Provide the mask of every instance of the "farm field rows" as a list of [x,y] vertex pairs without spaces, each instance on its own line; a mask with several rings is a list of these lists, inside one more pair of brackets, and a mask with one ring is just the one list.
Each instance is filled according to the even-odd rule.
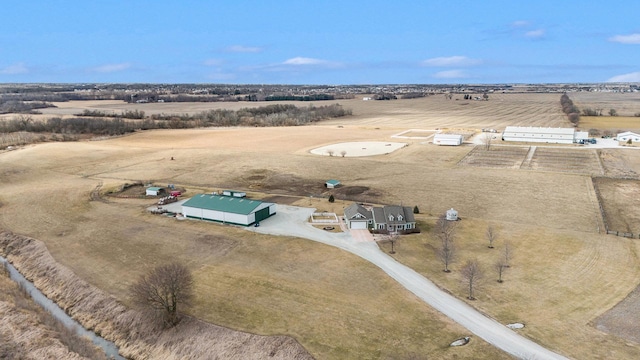
[[[96,186],[109,190],[131,181],[181,184],[191,193],[229,188],[270,196],[300,195],[299,205],[326,210],[324,180],[335,178],[353,192],[334,190],[337,201],[330,209],[339,212],[353,200],[420,207],[418,218],[424,232],[399,239],[396,258],[463,299],[459,270],[466,259],[477,257],[486,270],[486,280],[472,305],[501,322],[525,321],[524,335],[571,358],[640,358],[640,346],[617,337],[604,335],[590,323],[614,306],[637,286],[640,268],[638,241],[598,234],[599,207],[593,201],[590,172],[567,172],[557,168],[523,170],[506,166],[459,166],[476,151],[473,146],[447,147],[434,146],[421,139],[402,139],[410,145],[387,155],[357,158],[312,155],[310,149],[341,142],[362,141],[392,141],[391,135],[410,129],[460,128],[501,128],[507,125],[568,126],[559,109],[559,94],[492,94],[489,101],[446,100],[439,96],[409,100],[383,101],[341,100],[355,115],[304,127],[167,130],[149,131],[103,141],[38,144],[0,154],[0,174],[5,186],[0,198],[0,227],[44,241],[55,259],[91,283],[129,304],[127,286],[138,276],[160,262],[175,260],[190,266],[196,277],[198,299],[190,314],[213,323],[259,334],[293,335],[317,359],[372,358],[509,358],[479,339],[462,348],[447,348],[448,342],[465,335],[466,331],[419,301],[370,264],[338,250],[300,239],[259,235],[232,227],[150,215],[144,210],[150,201],[108,198],[108,202],[89,201]],[[430,230],[438,215],[452,207],[460,212],[459,259],[452,274],[444,274],[433,252],[438,245]],[[508,240],[515,249],[513,264],[503,285],[494,282],[491,267],[499,249],[488,250],[483,236],[488,223],[500,230],[499,246]],[[605,175],[622,170],[640,174],[640,151],[607,149],[607,156],[601,156]],[[515,152],[506,156],[514,164],[525,160],[529,147],[493,147],[496,152]],[[592,165],[597,153],[566,149],[570,157],[588,154],[587,162]],[[146,109],[137,105],[108,103],[110,109]],[[536,148],[542,155],[564,150]],[[640,226],[636,217],[624,217],[635,226]],[[628,195],[637,200],[638,192],[632,189]]]

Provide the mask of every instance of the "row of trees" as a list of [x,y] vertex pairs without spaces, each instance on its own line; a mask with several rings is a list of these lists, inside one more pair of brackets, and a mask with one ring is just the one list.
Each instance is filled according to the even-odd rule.
[[580,112],[578,108],[573,103],[573,102],[565,92],[561,97],[560,102],[563,113],[567,115],[568,119],[574,126],[578,126],[580,119]]
[[[6,121],[0,122],[0,133],[10,133],[22,131],[40,133],[88,134],[101,135],[120,135],[138,130],[157,129],[174,129],[217,126],[298,126],[325,119],[346,116],[351,114],[350,110],[343,109],[340,104],[335,105],[299,107],[292,105],[272,105],[256,108],[246,108],[235,111],[229,110],[213,110],[191,115],[156,115],[142,120],[126,121],[122,117],[104,118],[103,112],[97,112],[101,117],[82,117],[65,119],[57,117],[41,120],[36,120],[29,116],[22,115]],[[144,116],[144,112],[135,110],[123,113],[137,120]]]
[[38,113],[35,109],[39,109],[51,107],[56,107],[52,104],[47,102],[41,101],[33,101],[27,102],[19,100],[8,100],[6,101],[0,101],[0,114],[15,113]]
[[[584,108],[582,111],[582,115],[587,116],[603,116],[603,109],[601,108],[594,108],[596,109],[588,108]],[[609,117],[610,116],[618,116],[617,110],[613,108],[611,108],[608,112]]]

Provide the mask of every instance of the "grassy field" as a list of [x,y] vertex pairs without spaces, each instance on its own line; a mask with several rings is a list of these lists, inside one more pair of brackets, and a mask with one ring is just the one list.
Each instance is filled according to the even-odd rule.
[[[143,209],[151,203],[144,200],[106,198],[108,202],[90,201],[90,194],[98,185],[105,191],[133,181],[180,184],[190,193],[234,188],[267,196],[300,196],[296,204],[337,212],[349,203],[320,201],[326,179],[339,179],[348,191],[333,190],[337,199],[418,206],[422,213],[418,218],[427,230],[439,214],[454,206],[462,218],[458,238],[459,258],[451,274],[445,274],[434,255],[435,241],[429,230],[399,240],[396,257],[461,298],[465,297],[458,271],[465,259],[478,258],[486,273],[485,281],[473,306],[502,322],[526,322],[522,334],[572,358],[640,358],[640,346],[596,330],[590,323],[620,301],[636,287],[640,273],[637,241],[598,234],[598,211],[589,174],[564,171],[458,165],[474,147],[438,147],[417,139],[403,139],[409,146],[387,155],[361,158],[314,156],[308,150],[324,145],[350,141],[391,141],[390,135],[409,129],[458,128],[462,129],[497,128],[514,125],[568,126],[559,108],[559,94],[493,94],[488,101],[446,100],[441,96],[388,102],[353,100],[339,101],[353,110],[354,116],[298,128],[239,128],[151,131],[105,141],[39,144],[0,154],[0,174],[4,186],[0,198],[0,227],[44,241],[55,259],[95,286],[128,303],[127,286],[141,274],[163,261],[178,260],[195,271],[198,299],[190,314],[213,323],[259,334],[292,335],[317,359],[496,358],[509,358],[476,337],[468,347],[448,348],[448,343],[467,334],[465,330],[423,304],[372,265],[336,249],[300,239],[257,235],[237,228],[150,215]],[[610,149],[602,158],[605,175],[619,168],[640,173],[640,152]],[[505,284],[496,283],[491,267],[506,239],[514,248],[513,266],[505,273]],[[483,233],[489,223],[501,231],[496,249],[487,249]],[[148,109],[139,105],[108,104],[104,107],[119,109]],[[168,104],[186,111],[189,104]]]

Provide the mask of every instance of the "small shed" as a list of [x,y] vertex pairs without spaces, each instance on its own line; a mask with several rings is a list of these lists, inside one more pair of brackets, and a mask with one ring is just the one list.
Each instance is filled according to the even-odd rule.
[[246,193],[244,192],[232,190],[223,190],[221,195],[228,196],[242,198],[246,197]]
[[325,182],[325,187],[328,188],[332,189],[337,187],[340,185],[340,181],[334,179],[330,179]]
[[433,144],[437,145],[441,145],[458,146],[462,144],[463,140],[463,136],[458,134],[449,134],[437,133],[436,135],[435,133],[433,140]]
[[163,193],[164,193],[164,188],[160,187],[147,187],[146,190],[146,195],[149,196],[157,196]]
[[639,134],[629,131],[617,134],[616,139],[617,141],[626,142],[630,140],[633,142],[640,142],[640,134]]
[[446,215],[446,220],[452,221],[456,221],[459,220],[458,213],[457,211],[452,208],[449,210],[447,210]]

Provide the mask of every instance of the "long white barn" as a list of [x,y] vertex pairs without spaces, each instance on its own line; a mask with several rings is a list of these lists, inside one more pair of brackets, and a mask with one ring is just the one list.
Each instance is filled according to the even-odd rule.
[[529,127],[507,126],[502,135],[502,141],[530,142],[552,143],[567,144],[571,144],[576,142],[576,132],[574,128],[555,128],[533,127]]

